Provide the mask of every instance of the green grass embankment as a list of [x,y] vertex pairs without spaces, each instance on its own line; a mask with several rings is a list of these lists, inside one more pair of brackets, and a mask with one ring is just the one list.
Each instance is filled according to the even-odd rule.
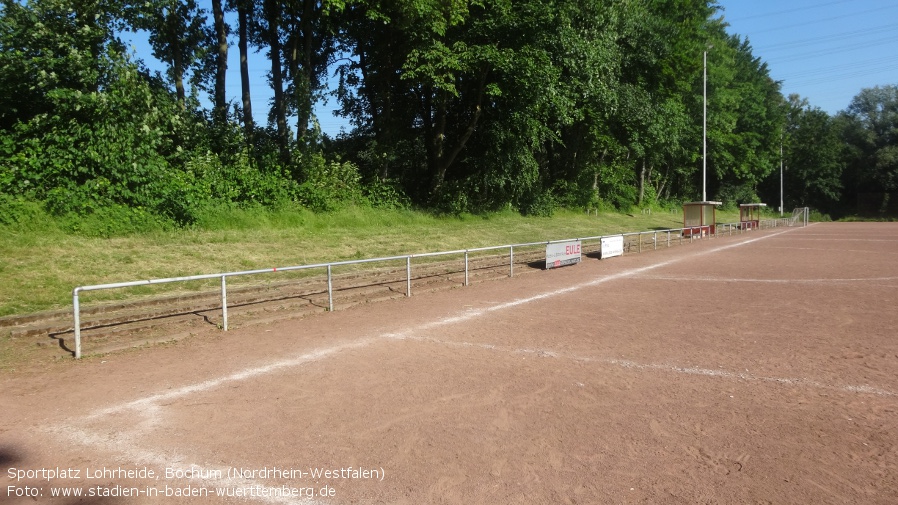
[[[233,211],[207,218],[192,229],[153,232],[108,238],[97,238],[68,233],[49,223],[30,229],[2,228],[0,234],[0,316],[24,314],[71,307],[71,290],[77,286],[134,280],[203,274],[478,247],[681,227],[682,212],[656,211],[651,214],[602,213],[589,215],[564,210],[549,218],[525,217],[511,211],[480,216],[439,217],[419,212],[348,208],[334,213]],[[133,299],[165,291],[198,289],[198,283],[90,292],[90,301]],[[719,212],[718,222],[738,221],[738,213]]]

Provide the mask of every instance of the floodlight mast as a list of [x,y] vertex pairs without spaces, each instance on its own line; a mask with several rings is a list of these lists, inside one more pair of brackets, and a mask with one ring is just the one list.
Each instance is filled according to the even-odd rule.
[[783,217],[783,213],[785,210],[783,207],[783,139],[785,138],[786,134],[785,130],[780,133],[780,217]]
[[[703,162],[702,201],[707,201],[706,186],[706,172],[707,150],[706,146],[707,128],[707,50],[705,50],[703,54],[703,152],[702,156]],[[709,44],[708,48],[714,47]]]

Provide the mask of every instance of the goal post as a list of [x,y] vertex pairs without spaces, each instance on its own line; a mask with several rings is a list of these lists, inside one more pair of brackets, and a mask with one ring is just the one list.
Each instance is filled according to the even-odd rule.
[[809,207],[800,207],[794,209],[791,217],[788,221],[788,226],[807,226],[809,222]]

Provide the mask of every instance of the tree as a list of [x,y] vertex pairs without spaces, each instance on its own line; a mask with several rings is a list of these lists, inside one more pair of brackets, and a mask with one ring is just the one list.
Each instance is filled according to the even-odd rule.
[[[784,206],[788,208],[808,206],[823,212],[832,212],[840,200],[842,187],[841,178],[844,166],[842,142],[833,119],[818,107],[812,107],[807,100],[793,94],[788,97],[783,153],[783,162],[785,169],[783,180]],[[770,201],[779,201],[779,192],[780,174],[778,170],[773,172],[766,187],[765,196]]]
[[215,38],[215,71],[213,117],[218,124],[223,124],[227,119],[227,111],[228,105],[226,95],[226,84],[228,49],[229,49],[228,38],[229,27],[224,20],[224,10],[222,4],[222,0],[212,0],[213,19]]
[[898,86],[892,85],[864,89],[853,99],[846,113],[850,125],[846,133],[846,141],[859,150],[861,169],[860,185],[882,191],[898,191]]
[[322,87],[327,70],[335,51],[333,35],[328,24],[329,18],[326,13],[332,10],[337,12],[343,8],[340,1],[294,0],[285,3],[286,63],[287,75],[291,82],[289,92],[293,97],[292,102],[297,118],[297,141],[304,145],[311,144],[307,134],[312,116],[312,110],[317,94]]
[[546,145],[550,172],[548,180],[553,187],[553,197],[568,205],[596,206],[601,196],[612,196],[618,193],[615,182],[619,178],[607,174],[614,166],[611,161],[625,156],[624,150],[615,135],[615,118],[619,105],[618,90],[621,78],[620,22],[619,5],[593,1],[578,5],[566,2],[558,7],[557,37],[551,38],[554,63],[561,71],[557,86],[570,105],[555,118],[560,135],[556,141],[549,141]]
[[403,104],[403,90],[400,86],[400,74],[399,67],[407,49],[405,24],[409,22],[407,18],[396,12],[391,11],[388,4],[382,7],[375,1],[350,2],[341,13],[338,38],[340,50],[348,55],[338,67],[339,83],[337,95],[341,113],[356,127],[355,140],[364,145],[357,150],[366,161],[373,175],[383,181],[391,177],[399,177],[406,164],[395,173],[393,163],[405,159],[399,152],[399,145],[408,124],[401,117],[404,111],[394,106]]
[[708,54],[708,156],[709,180],[710,193],[726,203],[756,201],[758,184],[779,166],[779,148],[785,109],[779,83],[770,78],[767,66],[760,58],[753,55],[750,43],[738,36],[722,35]]
[[263,0],[263,16],[265,24],[261,28],[260,32],[263,39],[268,48],[268,54],[271,65],[271,70],[269,76],[273,94],[272,106],[269,116],[276,125],[276,136],[282,164],[289,166],[292,161],[289,145],[290,141],[290,133],[287,127],[287,105],[283,82],[281,33],[282,15],[279,3],[274,0]]
[[[464,2],[409,1],[387,2],[370,1],[353,4],[345,11],[346,27],[342,38],[344,47],[355,56],[342,67],[341,99],[344,111],[358,125],[371,124],[359,132],[371,135],[370,146],[378,152],[372,158],[378,160],[377,172],[384,178],[390,173],[389,160],[407,158],[406,170],[421,186],[420,194],[429,195],[439,192],[450,168],[470,137],[480,113],[475,102],[487,86],[483,79],[486,68],[477,68],[477,53],[458,38],[464,35],[462,27],[468,16],[468,5]],[[404,144],[413,151],[404,156],[395,150]]]
[[32,85],[28,109],[17,108],[5,103],[2,110],[9,113],[2,134],[8,142],[0,157],[0,192],[39,200],[56,213],[87,213],[99,211],[111,205],[122,205],[147,208],[173,217],[181,213],[176,209],[189,200],[175,190],[178,178],[170,172],[165,154],[174,138],[172,125],[180,120],[177,102],[163,89],[144,77],[127,57],[122,46],[113,36],[116,20],[99,14],[105,4],[95,2],[79,4],[77,13],[68,1],[37,0],[24,5],[11,1],[4,4],[4,28],[0,33],[0,48],[5,69],[16,69],[23,72],[15,76],[0,72],[12,85],[15,78]]
[[240,66],[241,86],[241,98],[245,141],[251,147],[254,143],[254,122],[252,111],[251,89],[248,64],[249,44],[251,28],[254,10],[252,0],[234,0],[235,6],[238,16],[238,46]]
[[167,74],[175,88],[177,98],[186,109],[187,96],[184,77],[192,69],[201,73],[200,68],[194,66],[202,60],[207,48],[206,44],[207,36],[205,29],[205,12],[197,6],[196,0],[162,0],[158,2],[146,3],[136,2],[130,3],[124,13],[125,18],[129,21],[133,29],[149,31],[149,43],[153,49],[153,56],[168,65]]
[[[75,124],[107,121],[111,113],[105,108],[66,105],[59,98],[78,91],[100,99],[107,90],[126,91],[110,79],[126,81],[134,93],[148,85],[153,106],[181,105],[171,124],[157,124],[158,141],[147,139],[165,169],[209,176],[219,164],[249,166],[246,145],[264,174],[284,174],[302,186],[329,170],[318,149],[358,162],[365,181],[378,187],[400,187],[419,205],[455,212],[515,207],[525,213],[548,214],[558,205],[595,207],[607,203],[621,208],[669,199],[695,199],[700,180],[703,51],[708,50],[709,194],[728,203],[752,198],[777,165],[785,110],[778,86],[746,40],[728,33],[714,0],[518,0],[263,0],[212,0],[210,21],[196,0],[147,2],[75,0],[73,8],[61,0],[1,1],[4,8],[0,34],[0,84],[11,93],[0,98],[0,124],[7,132],[26,122],[31,135],[46,133],[31,120],[55,110],[94,111],[98,119],[65,116]],[[855,115],[839,116],[833,124],[857,140],[849,145],[878,171],[855,165],[865,184],[891,187],[890,146],[869,140],[859,104]],[[337,139],[323,139],[314,131],[313,105],[321,96],[329,66],[340,60],[339,105],[357,129]],[[145,71],[134,82],[114,34],[123,27],[119,15],[135,30],[148,29],[154,56],[167,63],[168,86]],[[229,123],[224,87],[229,28],[225,21],[227,11],[236,11],[237,45],[241,55],[242,130]],[[272,97],[268,129],[254,128],[247,58],[254,47],[269,57]],[[822,131],[829,128],[814,110],[793,110],[796,131]],[[828,164],[819,185],[808,187],[806,198],[828,201],[834,192]],[[93,175],[75,178],[80,186],[94,179],[131,180],[85,162]],[[213,106],[203,111],[190,91],[191,80],[211,95]],[[2,149],[18,152],[7,134]]]
[[618,147],[612,161],[622,169],[629,168],[630,174],[622,174],[614,179],[635,186],[635,192],[617,190],[618,195],[631,197],[617,199],[616,205],[643,205],[649,191],[654,194],[650,200],[665,191],[669,193],[673,184],[696,172],[693,162],[697,159],[699,131],[695,119],[701,115],[690,113],[690,107],[701,106],[701,102],[694,99],[695,84],[701,82],[701,55],[707,47],[709,19],[716,9],[712,2],[689,0],[658,0],[649,2],[620,3],[613,17],[619,20],[612,29],[619,59],[618,82],[614,83],[614,101],[607,119],[610,133]]
[[60,0],[34,0],[24,3],[13,0],[2,0],[0,32],[0,86],[4,91],[0,96],[0,128],[11,128],[16,122],[26,121],[35,116],[53,109],[49,95],[59,89],[93,92],[110,83],[111,77],[107,52],[122,52],[122,44],[112,34],[120,26],[111,14],[115,9],[112,1],[96,0],[64,1]]

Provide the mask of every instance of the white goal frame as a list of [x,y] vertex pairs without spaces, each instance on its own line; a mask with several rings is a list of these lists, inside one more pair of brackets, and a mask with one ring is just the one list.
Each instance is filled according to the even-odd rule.
[[789,218],[787,222],[788,226],[807,226],[809,223],[809,208],[807,207],[794,208],[791,218]]

